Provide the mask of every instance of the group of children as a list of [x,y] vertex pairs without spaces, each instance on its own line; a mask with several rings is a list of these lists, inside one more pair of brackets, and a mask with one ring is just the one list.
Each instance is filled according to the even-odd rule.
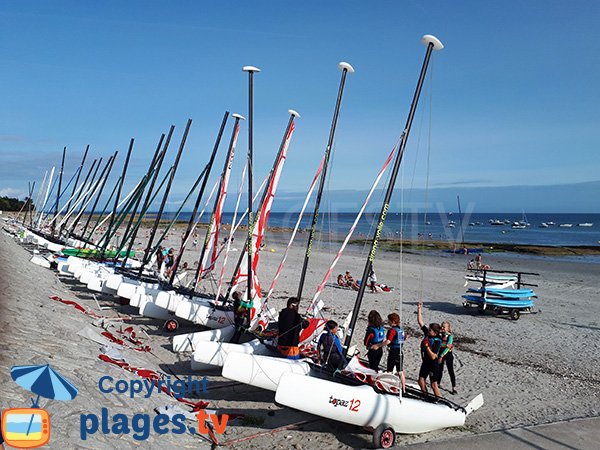
[[392,313],[387,316],[389,328],[386,333],[381,315],[377,311],[371,310],[368,316],[368,324],[364,340],[364,344],[367,349],[367,356],[369,368],[378,371],[380,362],[383,356],[383,347],[388,346],[387,372],[392,372],[396,371],[400,378],[403,392],[405,391],[405,377],[403,369],[403,358],[402,347],[406,337],[404,330],[400,325],[400,316],[396,313]]
[[170,278],[171,273],[175,260],[173,248],[167,248],[160,245],[157,254],[157,263],[159,271],[162,271],[163,264],[165,268],[165,276]]
[[[456,394],[456,380],[453,365],[453,337],[450,323],[446,321],[441,324],[433,323],[426,327],[422,317],[422,303],[419,303],[417,312],[419,325],[424,334],[424,338],[421,343],[422,364],[420,369],[418,382],[422,392],[427,392],[426,381],[429,377],[433,392],[437,397],[441,397],[439,386],[442,376],[444,364],[448,369],[452,386],[452,394]],[[368,325],[365,336],[364,344],[367,349],[367,357],[370,369],[378,370],[380,362],[383,356],[383,347],[388,347],[387,371],[398,374],[401,381],[403,392],[405,391],[405,377],[403,369],[403,355],[402,348],[406,338],[404,330],[400,325],[400,316],[396,313],[388,314],[388,324],[390,328],[386,332],[381,315],[373,309],[368,316]]]

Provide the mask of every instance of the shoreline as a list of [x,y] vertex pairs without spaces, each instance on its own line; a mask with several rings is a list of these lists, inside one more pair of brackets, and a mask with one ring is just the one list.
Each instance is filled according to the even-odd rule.
[[[411,251],[419,251],[428,252],[434,250],[458,250],[454,253],[460,253],[461,247],[483,249],[484,253],[498,253],[509,252],[523,255],[546,256],[579,256],[583,257],[590,256],[600,256],[600,241],[595,245],[558,245],[536,244],[520,244],[493,242],[467,241],[460,243],[451,240],[429,239],[402,239],[382,237],[379,241],[379,248],[390,252]],[[330,242],[343,242],[345,233],[332,233],[317,231],[314,240],[329,238]],[[288,235],[293,232],[293,228],[287,227],[273,226],[267,228],[267,233],[271,235]],[[189,221],[177,219],[173,224],[169,233],[184,232]],[[362,246],[371,242],[371,237],[361,237],[349,239],[348,245],[357,245]],[[142,221],[141,231],[152,225],[155,220],[152,214],[147,214]],[[166,219],[161,219],[158,225],[157,234],[172,222]],[[196,231],[208,229],[208,222],[199,222],[196,226]],[[297,232],[298,236],[308,235],[310,228],[299,228]],[[240,224],[237,230],[238,232],[247,231],[247,224]],[[230,230],[231,224],[223,223],[221,230]],[[5,216],[14,217],[17,212],[9,212]],[[99,214],[94,214],[92,218],[99,218]],[[82,216],[88,217],[88,213]]]

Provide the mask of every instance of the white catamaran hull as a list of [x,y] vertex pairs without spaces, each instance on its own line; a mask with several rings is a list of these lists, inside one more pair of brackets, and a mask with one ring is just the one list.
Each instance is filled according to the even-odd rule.
[[233,323],[234,315],[233,310],[217,308],[212,303],[204,301],[189,300],[180,302],[175,311],[175,315],[180,318],[184,319],[199,325],[205,326],[209,328],[222,328]]
[[[224,361],[222,374],[226,378],[253,386],[272,391],[276,391],[283,374],[292,373],[305,376],[310,372],[310,366],[306,361],[241,353],[229,353]],[[295,389],[295,395],[303,391]]]
[[285,373],[280,378],[275,399],[277,403],[299,410],[345,423],[376,428],[384,424],[391,426],[396,433],[411,434],[427,432],[448,427],[463,426],[468,413],[480,407],[484,402],[481,394],[477,397],[464,409],[455,409],[444,404],[409,398],[402,398],[395,395],[377,393],[370,385],[352,386],[316,378],[289,373]]
[[173,339],[173,352],[182,352],[195,351],[199,344],[206,342],[229,342],[235,333],[235,328],[232,324],[226,327],[218,329],[214,329],[198,332],[187,333],[174,336]]
[[203,370],[219,368],[223,367],[225,360],[230,353],[239,353],[261,355],[266,355],[271,354],[270,350],[258,340],[254,340],[243,344],[237,344],[225,342],[203,342],[198,345],[194,352],[191,362],[191,366],[192,370]]

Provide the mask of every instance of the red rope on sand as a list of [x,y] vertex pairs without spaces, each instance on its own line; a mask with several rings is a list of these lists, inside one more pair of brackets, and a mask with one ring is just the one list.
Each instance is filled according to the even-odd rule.
[[[105,331],[100,334],[112,342],[125,347],[130,348],[136,351],[143,352],[151,352],[151,347],[147,345],[142,345],[141,341],[138,340],[134,341],[130,339],[130,341],[138,345],[138,347],[134,347],[130,346],[122,339],[118,338],[108,331]],[[119,333],[124,334],[123,331]]]
[[[133,367],[127,362],[114,359],[105,354],[100,354],[99,357],[102,361],[116,365],[129,372],[134,373],[141,377],[141,378],[153,381],[153,386],[158,386],[158,381],[164,378],[163,376],[153,370]],[[174,393],[162,384],[160,387],[161,391],[180,402],[188,405],[192,407],[192,412],[195,412],[201,409],[205,409],[209,404],[208,402],[200,401],[195,402],[188,399],[176,397]]]
[[[111,317],[99,315],[93,311],[87,310],[75,301],[70,300],[66,300],[54,295],[55,296],[49,296],[50,299],[60,302],[64,304],[72,306],[79,311],[94,318],[103,319],[114,319],[114,317]],[[130,320],[130,317],[123,317],[122,320]]]

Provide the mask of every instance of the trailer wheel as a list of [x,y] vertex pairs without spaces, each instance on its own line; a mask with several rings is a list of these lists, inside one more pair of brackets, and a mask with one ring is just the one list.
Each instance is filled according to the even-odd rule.
[[376,448],[383,448],[385,449],[393,447],[395,443],[396,435],[394,430],[391,425],[385,423],[378,426],[375,430],[373,436],[373,441]]
[[470,305],[466,302],[466,301],[462,303],[463,307],[465,308],[469,308]]
[[517,309],[512,309],[509,314],[509,315],[512,320],[518,320],[520,316],[520,311]]
[[485,306],[481,305],[483,306],[478,306],[478,310],[479,314],[483,315],[485,312]]
[[168,319],[164,324],[164,329],[169,332],[173,332],[177,330],[179,328],[179,324],[177,320],[173,319]]

